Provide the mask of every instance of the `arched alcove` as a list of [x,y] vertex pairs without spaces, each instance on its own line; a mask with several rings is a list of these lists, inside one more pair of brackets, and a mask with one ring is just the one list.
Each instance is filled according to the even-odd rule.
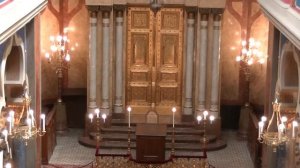
[[295,56],[293,49],[293,45],[289,42],[286,42],[283,46],[280,58],[279,67],[279,73],[278,82],[279,86],[278,91],[280,95],[280,100],[282,109],[286,114],[284,115],[289,115],[289,114],[293,116],[296,112],[296,109],[299,95],[298,91],[299,85],[299,70],[300,64],[299,60]]
[[21,98],[23,91],[23,86],[25,79],[26,75],[25,66],[25,49],[23,40],[16,34],[10,38],[4,51],[3,60],[2,58],[1,65],[1,97],[7,99],[4,101],[21,102],[22,102]]

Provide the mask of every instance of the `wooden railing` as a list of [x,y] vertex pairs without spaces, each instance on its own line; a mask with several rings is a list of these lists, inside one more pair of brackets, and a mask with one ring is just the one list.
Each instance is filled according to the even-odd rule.
[[261,166],[262,148],[262,144],[258,142],[257,137],[258,139],[258,119],[254,113],[250,113],[250,117],[248,131],[248,142],[247,144],[250,155],[253,162],[254,167],[256,168],[260,168]]

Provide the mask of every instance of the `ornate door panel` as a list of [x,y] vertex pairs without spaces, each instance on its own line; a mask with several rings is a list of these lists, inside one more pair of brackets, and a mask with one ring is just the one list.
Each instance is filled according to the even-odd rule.
[[170,114],[170,110],[172,106],[177,106],[179,109],[181,105],[181,92],[182,74],[181,70],[182,66],[182,53],[183,17],[183,13],[182,9],[174,8],[166,8],[161,10],[157,14],[157,22],[156,43],[157,47],[156,48],[156,93],[155,91],[156,99],[155,97],[156,107],[157,111],[161,113]]
[[151,88],[152,80],[153,54],[153,14],[149,8],[129,8],[128,15],[128,24],[127,63],[127,90],[126,94],[127,96],[126,100],[127,104],[132,106],[134,112],[145,112],[145,109],[148,109],[152,102],[152,86]]
[[170,110],[172,106],[181,107],[181,101],[182,71],[182,45],[183,13],[182,9],[176,8],[165,8],[157,12],[156,17],[149,8],[137,7],[133,7],[128,9],[128,22],[127,57],[127,93],[126,104],[131,105],[135,114],[144,114],[152,108],[160,115],[171,115]]

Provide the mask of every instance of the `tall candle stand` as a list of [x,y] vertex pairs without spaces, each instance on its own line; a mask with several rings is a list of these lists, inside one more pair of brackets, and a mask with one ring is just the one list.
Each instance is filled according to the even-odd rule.
[[[96,147],[97,153],[100,151],[98,151],[100,147],[100,143],[102,139],[101,132],[101,123],[100,112],[99,108],[97,108],[95,109],[96,119]],[[89,114],[89,118],[92,124],[93,121],[94,115],[93,113],[92,113]],[[104,124],[105,122],[105,121],[107,117],[107,116],[104,112],[101,117],[102,117]]]
[[173,122],[171,123],[173,123],[172,126],[172,143],[171,154],[172,158],[175,154],[175,148],[174,150],[175,146],[174,148],[175,144],[175,115],[176,109],[174,106],[172,109]]
[[131,132],[131,126],[130,123],[131,125],[130,121],[131,123],[130,119],[131,115],[130,117],[131,113],[131,109],[132,110],[130,106],[127,108],[128,114],[128,144],[127,153],[130,157],[131,153],[131,136],[130,138]]
[[[201,143],[206,144],[208,141],[207,134],[206,136],[206,131],[208,116],[209,115],[208,111],[205,110],[203,113],[203,116],[199,115],[197,117],[198,124],[200,124],[203,119],[203,135],[201,139],[200,140]],[[212,123],[215,119],[216,118],[212,115],[209,116],[210,124],[212,124]]]

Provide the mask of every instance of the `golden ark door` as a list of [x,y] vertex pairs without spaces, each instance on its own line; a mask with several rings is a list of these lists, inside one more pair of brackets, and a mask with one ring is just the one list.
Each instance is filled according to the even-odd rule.
[[181,102],[182,78],[182,60],[183,10],[180,8],[164,8],[157,12],[156,15],[152,12],[150,8],[142,7],[128,7],[127,58],[126,93],[126,106],[130,105],[132,108],[132,114],[139,114],[144,115],[151,110],[155,111],[160,117],[172,115],[171,108],[175,105],[180,112]]

